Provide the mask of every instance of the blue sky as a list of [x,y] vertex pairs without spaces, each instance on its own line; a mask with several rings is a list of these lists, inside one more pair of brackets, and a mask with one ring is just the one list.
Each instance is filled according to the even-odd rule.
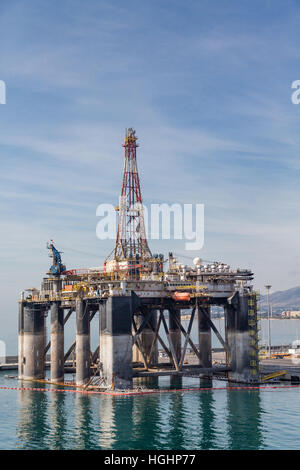
[[[0,166],[1,293],[2,307],[0,315],[7,326],[2,335],[7,341],[14,337],[17,325],[17,299],[22,288],[38,285],[49,264],[45,245],[51,237],[64,252],[64,260],[68,267],[100,265],[112,246],[112,241],[102,242],[96,238],[96,208],[101,202],[117,204],[120,190],[123,159],[122,142],[126,126],[136,128],[140,146],[138,159],[144,203],[158,202],[205,203],[205,245],[199,256],[209,260],[220,260],[235,266],[252,268],[256,275],[256,287],[262,289],[265,283],[271,283],[276,290],[299,285],[300,173],[299,143],[300,107],[291,103],[291,83],[300,78],[299,47],[300,5],[296,0],[223,1],[163,0],[140,1],[68,0],[28,1],[2,0],[0,4],[0,77],[7,85],[7,105],[0,105]],[[150,245],[154,252],[168,252],[170,248],[184,255],[184,242],[153,241]]]

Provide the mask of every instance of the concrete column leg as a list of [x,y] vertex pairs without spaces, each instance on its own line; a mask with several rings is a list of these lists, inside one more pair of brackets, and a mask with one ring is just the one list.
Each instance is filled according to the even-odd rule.
[[79,385],[83,385],[87,383],[90,378],[90,314],[84,301],[79,298],[76,302],[76,383]]
[[44,353],[45,347],[45,314],[44,310],[39,304],[29,303],[24,306],[24,324],[23,347],[23,379],[37,379],[44,378],[45,374],[45,357]]
[[131,319],[132,311],[132,304],[131,297],[122,296],[118,297],[109,297],[106,303],[106,308],[101,310],[100,317],[100,346],[101,376],[109,388],[118,389],[132,388],[132,323]]
[[199,353],[200,357],[199,362],[202,367],[212,367],[212,361],[211,338],[211,329],[208,321],[206,315],[210,316],[210,306],[205,305],[198,308],[198,331]]
[[228,373],[229,380],[236,382],[251,383],[258,379],[251,374],[251,365],[252,359],[250,351],[251,351],[251,338],[250,334],[251,330],[251,319],[249,323],[249,296],[247,295],[241,296],[237,291],[232,297],[228,299],[228,303],[225,307],[226,323],[226,333],[229,350],[229,361],[232,370]]
[[64,310],[60,307],[58,301],[51,304],[51,345],[51,381],[56,382],[62,382],[64,379]]
[[[174,347],[175,352],[178,362],[180,361],[181,355],[181,331],[177,324],[178,322],[180,325],[181,321],[181,312],[179,308],[177,308],[173,307],[169,309],[169,327],[170,337]],[[175,318],[177,322],[176,324]]]
[[20,301],[19,305],[19,309],[18,328],[18,377],[20,380],[23,376],[23,366],[24,356],[23,352],[24,334],[24,303]]

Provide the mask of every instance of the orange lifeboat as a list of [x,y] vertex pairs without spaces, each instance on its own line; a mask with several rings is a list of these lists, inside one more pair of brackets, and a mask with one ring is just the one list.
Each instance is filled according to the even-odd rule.
[[190,298],[190,294],[187,292],[176,292],[172,295],[172,299],[176,301],[185,301],[189,302],[191,297]]
[[65,285],[63,290],[66,291],[72,291],[73,289],[73,285]]

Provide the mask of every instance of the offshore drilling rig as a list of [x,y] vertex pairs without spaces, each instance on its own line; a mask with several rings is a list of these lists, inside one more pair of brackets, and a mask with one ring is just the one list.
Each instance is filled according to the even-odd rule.
[[[226,353],[226,365],[222,370],[232,382],[254,383],[260,381],[258,349],[257,296],[252,287],[253,273],[249,270],[233,269],[222,263],[203,264],[200,258],[194,258],[194,266],[180,265],[171,252],[167,257],[151,253],[146,237],[142,200],[136,157],[137,137],[133,129],[127,129],[123,146],[125,150],[123,178],[120,202],[118,208],[118,225],[115,247],[101,268],[79,269],[66,270],[61,258],[61,253],[56,249],[52,240],[48,246],[53,263],[39,289],[23,291],[19,303],[19,378],[36,380],[45,378],[45,360],[50,349],[50,381],[58,383],[64,382],[65,362],[74,354],[76,367],[76,384],[85,388],[95,385],[108,389],[127,389],[133,387],[133,377],[179,376],[196,375],[200,377],[211,377],[222,369],[212,365],[211,333],[215,333]],[[210,317],[212,305],[223,306],[225,318],[225,337],[223,338]],[[64,326],[74,312],[76,316],[76,338],[66,352],[64,342]],[[95,352],[90,349],[90,328],[99,328],[99,344]],[[192,309],[189,323],[186,330],[181,321],[181,310]],[[186,354],[188,346],[197,358],[197,364],[186,364]],[[45,319],[50,311],[50,340],[46,343]],[[191,329],[197,320],[198,345],[191,339]],[[170,362],[159,361],[158,344]],[[99,313],[99,323],[92,319]]]

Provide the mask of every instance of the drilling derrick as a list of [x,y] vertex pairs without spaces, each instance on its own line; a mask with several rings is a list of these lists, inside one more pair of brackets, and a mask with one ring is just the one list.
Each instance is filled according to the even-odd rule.
[[123,146],[125,150],[122,188],[118,210],[119,215],[118,222],[118,226],[115,249],[114,250],[114,258],[117,262],[125,260],[133,262],[142,261],[153,258],[147,242],[143,212],[140,184],[136,159],[137,139],[134,129],[130,128],[126,131],[125,140]]

